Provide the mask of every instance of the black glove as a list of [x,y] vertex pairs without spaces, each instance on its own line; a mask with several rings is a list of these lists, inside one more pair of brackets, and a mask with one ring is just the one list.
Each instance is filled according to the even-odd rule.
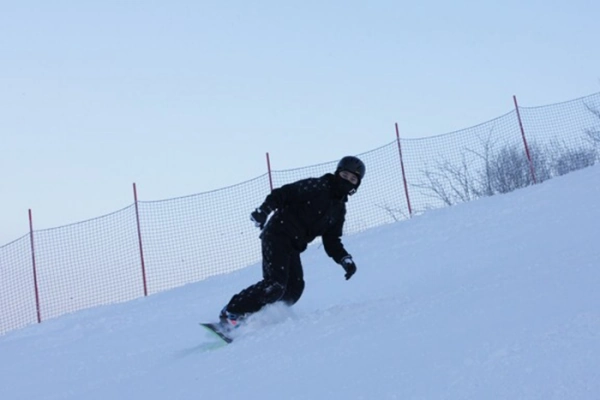
[[251,221],[253,221],[256,227],[258,227],[262,230],[266,222],[268,215],[263,209],[259,208],[256,209],[256,210],[252,212],[250,217]]
[[346,272],[345,277],[347,281],[349,279],[356,273],[357,269],[356,265],[354,262],[351,256],[347,256],[342,259],[340,263]]

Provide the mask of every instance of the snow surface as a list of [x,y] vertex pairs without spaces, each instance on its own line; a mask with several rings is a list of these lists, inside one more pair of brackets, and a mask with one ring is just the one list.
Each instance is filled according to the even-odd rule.
[[311,247],[303,256],[307,286],[304,296],[294,308],[272,306],[255,316],[233,344],[223,347],[196,323],[213,320],[231,295],[260,278],[259,265],[135,301],[81,311],[0,336],[0,399],[24,399],[380,399],[600,399],[600,248],[598,241],[600,214],[600,167],[593,167],[515,192],[431,212],[408,221],[392,224],[347,237],[344,242],[357,261],[358,273],[349,281],[344,281],[342,268],[326,257],[320,246]]

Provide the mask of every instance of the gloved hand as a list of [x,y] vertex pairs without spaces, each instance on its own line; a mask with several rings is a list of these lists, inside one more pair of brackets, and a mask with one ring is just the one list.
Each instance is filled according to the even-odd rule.
[[351,256],[348,255],[341,260],[341,264],[342,266],[346,272],[345,277],[347,281],[349,279],[356,273],[357,269],[356,265],[354,262]]
[[262,230],[266,222],[268,215],[267,213],[260,208],[257,208],[252,212],[250,217],[251,221],[253,221],[256,227],[258,227]]

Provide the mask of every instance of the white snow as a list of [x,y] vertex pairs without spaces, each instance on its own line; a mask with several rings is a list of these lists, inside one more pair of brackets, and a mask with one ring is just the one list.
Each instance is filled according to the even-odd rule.
[[25,399],[381,399],[600,399],[600,169],[599,165],[508,194],[431,212],[408,221],[388,225],[344,238],[358,266],[357,274],[345,282],[343,269],[325,256],[322,248],[314,245],[303,256],[307,286],[303,298],[292,309],[275,305],[256,315],[232,345],[217,348],[218,342],[198,325],[198,321],[212,321],[232,294],[261,278],[259,265],[128,303],[85,310],[0,336],[0,399]]

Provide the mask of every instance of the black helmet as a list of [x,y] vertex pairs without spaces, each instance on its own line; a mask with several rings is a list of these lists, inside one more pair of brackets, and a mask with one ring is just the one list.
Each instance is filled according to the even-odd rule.
[[363,178],[366,171],[365,164],[358,158],[354,156],[344,156],[339,162],[337,166],[336,173],[340,171],[346,171],[350,172],[354,174],[359,178],[359,183]]

